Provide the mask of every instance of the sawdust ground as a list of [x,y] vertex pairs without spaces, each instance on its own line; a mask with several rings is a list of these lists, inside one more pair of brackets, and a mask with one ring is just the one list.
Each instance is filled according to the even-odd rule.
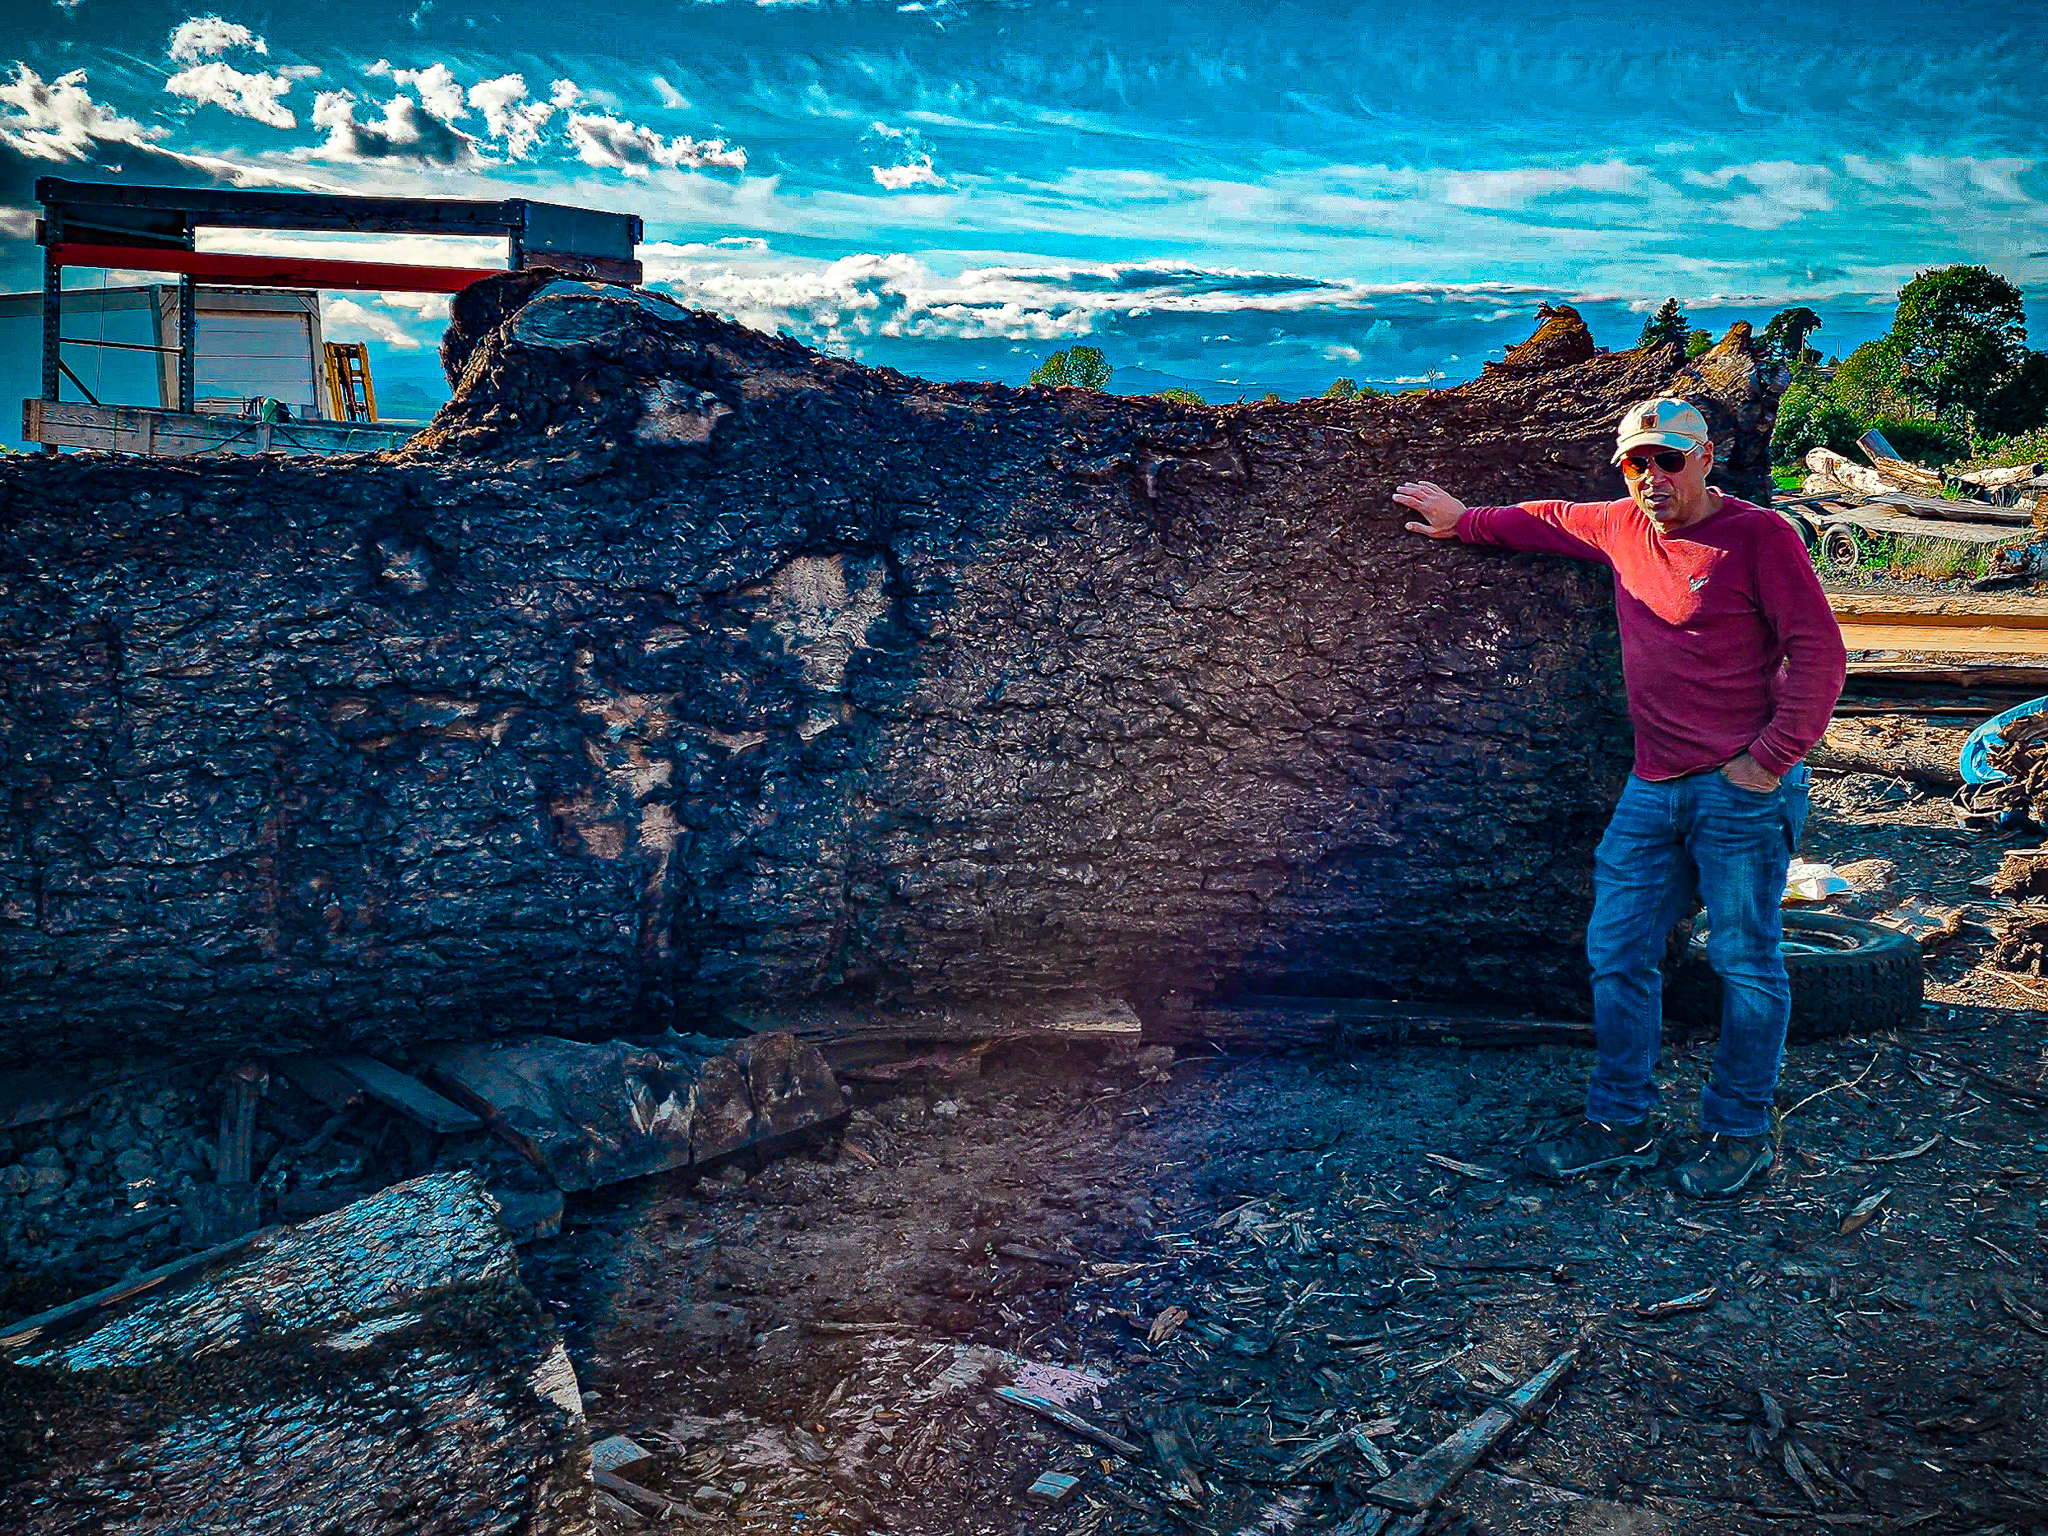
[[[1278,1532],[1335,1529],[1372,1479],[1369,1450],[1395,1463],[1434,1442],[1583,1334],[1582,1359],[1549,1413],[1467,1482],[1431,1530],[2048,1532],[2048,1295],[2041,1243],[2048,1122],[1986,1087],[1969,1069],[2040,1085],[2047,1062],[2040,995],[1981,966],[1989,935],[1972,925],[1929,965],[1929,1007],[1913,1032],[1792,1047],[1783,1079],[1783,1162],[1760,1194],[1713,1208],[1675,1202],[1658,1173],[1549,1188],[1514,1171],[1517,1148],[1579,1112],[1586,1056],[1562,1049],[1247,1056],[1011,1049],[970,1080],[867,1091],[842,1144],[696,1188],[660,1180],[579,1200],[563,1237],[527,1250],[528,1283],[565,1325],[596,1433],[626,1432],[657,1455],[631,1475],[679,1502],[666,1523],[732,1532]],[[1805,857],[1896,861],[1894,893],[1963,902],[2010,842],[1955,832],[1942,802],[1855,775],[1819,784]],[[1022,1370],[1027,1384],[1133,1441],[1170,1428],[1194,1446],[1206,1487],[1200,1505],[1173,1504],[1157,1479],[991,1397]],[[1710,1042],[1667,1053],[1668,1113],[1687,1129]],[[1025,1490],[1046,1469],[1082,1477],[1063,1506],[1032,1503]],[[1639,1311],[1711,1288],[1711,1300],[1655,1318]],[[1867,1224],[1844,1235],[1844,1216],[1881,1193]]]

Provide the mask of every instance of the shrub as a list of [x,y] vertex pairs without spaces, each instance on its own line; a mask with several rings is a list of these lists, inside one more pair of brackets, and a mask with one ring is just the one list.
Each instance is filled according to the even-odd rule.
[[1206,400],[1198,392],[1182,387],[1170,387],[1156,392],[1155,398],[1193,405],[1206,405]]
[[1945,466],[1969,456],[1972,446],[1967,426],[1941,418],[1880,416],[1869,422],[1869,426],[1880,432],[1905,460],[1932,466]]
[[1348,377],[1339,377],[1325,391],[1322,398],[1342,400],[1361,400],[1381,398],[1383,391],[1369,385],[1361,386]]
[[1903,418],[1922,413],[1920,406],[1901,392],[1903,369],[1899,348],[1888,337],[1864,344],[1836,367],[1828,381],[1827,391],[1833,400],[1864,422],[1883,415]]
[[1791,384],[1780,402],[1771,443],[1771,457],[1774,464],[1798,465],[1813,447],[1826,447],[1845,456],[1853,452],[1863,429],[1861,418],[1831,397],[1824,385],[1804,382]]
[[1977,446],[1977,456],[1964,467],[1975,468],[1999,467],[2048,461],[2048,425],[2025,433],[1983,440]]
[[1077,345],[1056,352],[1046,359],[1031,375],[1029,382],[1034,385],[1069,385],[1098,390],[1106,389],[1113,371],[1098,347]]
[[2048,424],[2048,352],[2027,352],[2011,375],[1989,393],[1976,415],[1979,428],[1989,435],[2006,436],[2025,433]]

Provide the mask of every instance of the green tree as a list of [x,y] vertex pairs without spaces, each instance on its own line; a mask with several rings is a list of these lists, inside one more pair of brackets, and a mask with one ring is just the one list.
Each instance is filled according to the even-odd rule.
[[1850,456],[1864,427],[1864,418],[1842,405],[1825,385],[1818,382],[1794,381],[1779,402],[1771,444],[1772,463],[1782,465],[1802,465],[1805,455],[1814,447],[1823,447]]
[[2027,352],[2017,369],[1987,397],[1977,419],[1984,433],[2000,436],[2023,434],[2048,423],[2048,352]]
[[1207,403],[1199,393],[1182,387],[1170,387],[1155,393],[1155,398],[1187,404],[1203,405]]
[[1685,345],[1692,328],[1684,309],[1677,297],[1667,299],[1644,324],[1637,345],[1641,348],[1670,344]]
[[1768,321],[1758,341],[1759,350],[1766,364],[1776,364],[1796,373],[1819,360],[1806,345],[1808,337],[1822,326],[1821,318],[1810,308],[1801,306],[1781,310]]
[[1355,398],[1359,393],[1359,387],[1354,380],[1348,377],[1339,377],[1324,391],[1323,399],[1346,400]]
[[1976,412],[2025,366],[2027,336],[2022,295],[2014,285],[1987,267],[1960,265],[1921,272],[1901,290],[1890,338],[1896,350],[1901,372],[1900,391],[1937,415],[1956,410]]
[[1695,329],[1686,338],[1685,347],[1688,358],[1697,358],[1713,348],[1715,340],[1711,333],[1703,329]]
[[1920,413],[1920,406],[1903,391],[1904,371],[1898,346],[1890,335],[1859,346],[1835,367],[1827,385],[1828,394],[1842,407],[1866,422],[1881,416],[1904,417]]
[[1031,374],[1029,382],[1034,385],[1068,385],[1097,390],[1106,389],[1113,371],[1098,347],[1077,345],[1056,352],[1049,357]]

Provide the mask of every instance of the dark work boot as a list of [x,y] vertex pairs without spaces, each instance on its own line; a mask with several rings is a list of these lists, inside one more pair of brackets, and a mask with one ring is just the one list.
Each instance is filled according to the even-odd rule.
[[1672,1170],[1671,1186],[1680,1195],[1694,1199],[1718,1199],[1736,1196],[1765,1173],[1775,1161],[1775,1148],[1769,1133],[1743,1137],[1714,1133],[1701,1142],[1693,1156]]
[[1561,1136],[1532,1145],[1526,1153],[1526,1166],[1534,1175],[1559,1182],[1606,1169],[1653,1167],[1660,1158],[1660,1139],[1652,1118],[1647,1118],[1628,1126],[1611,1126],[1587,1120]]

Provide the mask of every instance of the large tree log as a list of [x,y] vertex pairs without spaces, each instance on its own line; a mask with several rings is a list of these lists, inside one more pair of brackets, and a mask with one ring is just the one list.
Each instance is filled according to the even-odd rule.
[[[1606,573],[1586,565],[1429,542],[1402,532],[1393,484],[1428,477],[1474,501],[1617,494],[1611,428],[1626,403],[1678,386],[1697,400],[1726,446],[1724,485],[1761,499],[1774,398],[1740,332],[1688,366],[1674,348],[1499,368],[1471,386],[1374,400],[1211,408],[1077,390],[931,384],[829,357],[639,293],[562,283],[515,303],[469,305],[494,330],[450,339],[456,398],[404,453],[322,461],[153,462],[86,455],[0,464],[0,1056],[151,1045],[186,1050],[683,1024],[739,1003],[1020,996],[1053,987],[1149,998],[1240,985],[1361,995],[1568,997],[1579,989],[1590,850],[1629,758]],[[1555,314],[1542,351],[1568,360],[1573,324]]]

